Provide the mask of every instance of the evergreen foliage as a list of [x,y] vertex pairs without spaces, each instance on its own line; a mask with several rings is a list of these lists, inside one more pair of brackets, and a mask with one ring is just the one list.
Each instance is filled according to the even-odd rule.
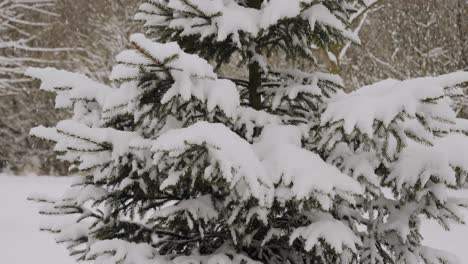
[[[147,35],[136,34],[131,37],[131,48],[119,54],[111,76],[119,88],[109,87],[82,75],[49,68],[28,70],[27,74],[42,81],[41,88],[57,94],[56,107],[73,109],[74,116],[52,128],[38,127],[32,130],[32,135],[56,142],[55,150],[82,175],[60,200],[35,197],[46,204],[40,213],[64,217],[60,224],[45,225],[43,229],[57,234],[57,240],[66,244],[76,259],[105,263],[139,264],[150,263],[292,263],[457,263],[452,255],[423,246],[419,228],[422,217],[437,219],[444,227],[453,221],[462,222],[460,207],[468,205],[467,201],[451,198],[449,190],[463,187],[468,170],[468,122],[455,118],[456,98],[461,97],[460,85],[468,81],[468,72],[405,81],[387,80],[346,95],[340,77],[324,73],[307,73],[289,69],[274,69],[267,64],[267,57],[271,51],[287,53],[289,57],[312,56],[312,47],[330,48],[350,39],[359,41],[347,28],[348,17],[366,3],[361,1],[259,0],[152,0],[143,4],[137,18],[146,22]],[[211,64],[226,64],[235,53],[240,55],[249,71],[248,79],[220,78]]]

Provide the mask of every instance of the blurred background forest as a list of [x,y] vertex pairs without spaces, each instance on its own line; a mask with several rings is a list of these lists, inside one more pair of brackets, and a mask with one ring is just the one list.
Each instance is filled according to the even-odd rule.
[[[39,91],[38,84],[23,77],[22,73],[27,66],[54,67],[84,73],[97,80],[108,82],[107,77],[114,62],[114,56],[125,47],[130,33],[144,30],[139,22],[132,21],[138,6],[139,0],[34,0],[0,0],[0,171],[21,174],[39,174],[60,175],[66,173],[67,166],[56,160],[48,144],[28,136],[30,128],[39,124],[52,125],[67,112],[53,110],[53,96]],[[319,60],[312,62],[289,62],[283,58],[271,57],[278,64],[298,67],[305,71],[320,70],[333,72],[342,76],[349,91],[380,80],[389,78],[404,79],[412,77],[438,75],[459,70],[468,70],[468,2],[464,0],[376,0],[367,13],[352,21],[352,26],[359,34],[363,45],[350,44],[327,52],[318,52]],[[225,74],[243,75],[239,67],[221,69]]]

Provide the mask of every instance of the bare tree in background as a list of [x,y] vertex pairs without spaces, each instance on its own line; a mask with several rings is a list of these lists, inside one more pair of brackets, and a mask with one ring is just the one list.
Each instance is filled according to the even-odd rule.
[[22,89],[29,80],[22,75],[24,68],[32,64],[43,64],[48,63],[46,60],[35,57],[30,53],[45,51],[51,51],[51,49],[33,47],[32,43],[37,39],[37,33],[47,26],[47,23],[41,22],[36,18],[42,16],[58,16],[50,10],[54,3],[50,1],[14,0],[0,0],[0,92],[4,97],[6,93],[14,92]]
[[25,66],[51,66],[64,69],[76,69],[96,79],[105,80],[114,62],[114,56],[125,47],[129,33],[134,25],[132,17],[138,5],[137,0],[77,0],[0,0],[0,142],[0,171],[8,169],[16,173],[63,174],[67,168],[57,161],[47,144],[29,137],[29,128],[42,124],[53,125],[67,113],[58,111],[51,111],[53,104],[51,97],[38,91],[37,87],[22,75]]
[[419,76],[432,76],[460,70],[468,69],[467,46],[468,20],[464,17],[468,16],[468,2],[464,0],[414,0],[410,1],[404,0],[384,0],[374,7],[380,11],[371,13],[368,19],[373,22],[364,24],[361,32],[362,46],[354,46],[348,54],[348,59],[342,62],[343,69],[342,74],[349,84],[356,88],[383,79],[391,78],[404,79]]
[[73,47],[79,50],[76,52],[70,52],[59,57],[62,62],[59,68],[70,69],[76,69],[94,79],[107,82],[110,71],[115,62],[114,58],[127,44],[130,33],[135,31],[140,25],[133,20],[133,16],[136,12],[139,0],[100,0],[96,1],[86,0],[79,1],[73,0],[57,0],[55,10],[62,17],[57,20],[51,21],[51,26],[43,33],[42,44],[46,46],[60,45],[66,47]]
[[[52,59],[46,58],[45,53],[54,53],[64,51],[64,49],[46,48],[37,45],[40,39],[40,34],[48,25],[47,20],[58,15],[53,12],[54,1],[44,0],[0,0],[0,135],[0,171],[9,169],[17,171],[29,170],[27,167],[41,167],[45,160],[54,158],[46,153],[46,145],[28,137],[28,130],[36,122],[31,118],[36,113],[44,114],[40,119],[46,121],[51,116],[49,111],[45,112],[44,102],[50,101],[48,96],[41,95],[31,88],[32,84],[30,79],[24,77],[23,73],[26,67],[33,65],[49,65],[57,62]],[[31,147],[37,143],[37,147]]]

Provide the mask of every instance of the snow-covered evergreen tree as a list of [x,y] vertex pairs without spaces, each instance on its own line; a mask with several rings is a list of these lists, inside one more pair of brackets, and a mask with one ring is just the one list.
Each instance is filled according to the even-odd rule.
[[[299,0],[151,0],[141,6],[137,19],[145,21],[148,32],[131,36],[131,48],[119,54],[111,76],[119,88],[105,86],[82,75],[49,68],[28,70],[28,75],[42,80],[42,89],[57,93],[56,107],[73,109],[74,116],[52,128],[39,127],[32,130],[33,135],[56,142],[55,150],[82,175],[60,200],[35,197],[45,203],[42,214],[58,215],[61,221],[44,225],[43,229],[57,234],[57,241],[65,243],[77,259],[105,263],[141,264],[178,263],[374,263],[455,263],[455,257],[423,245],[419,227],[423,217],[436,219],[446,227],[451,221],[462,222],[460,210],[468,202],[450,197],[449,189],[456,189],[464,184],[468,170],[468,123],[455,117],[455,98],[461,95],[458,86],[468,81],[468,72],[404,81],[388,80],[361,89],[351,94],[344,94],[340,77],[324,73],[306,73],[291,69],[273,69],[268,63],[269,52],[284,52],[290,57],[312,57],[312,48],[319,47],[326,50],[358,39],[348,28],[347,22],[354,11],[362,8],[363,1],[327,0],[323,1]],[[233,55],[241,57],[249,72],[247,79],[216,76],[215,67],[227,63]]]

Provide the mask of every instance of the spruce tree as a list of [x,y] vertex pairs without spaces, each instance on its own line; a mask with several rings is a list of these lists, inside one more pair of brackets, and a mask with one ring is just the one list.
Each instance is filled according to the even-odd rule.
[[[450,197],[449,189],[461,188],[465,184],[468,167],[468,122],[456,118],[457,99],[461,96],[460,85],[468,81],[468,72],[403,81],[389,80],[370,85],[350,94],[343,93],[342,80],[337,76],[321,72],[307,73],[294,69],[276,69],[268,64],[268,57],[283,53],[292,60],[299,57],[314,59],[314,48],[329,50],[348,41],[360,42],[348,29],[349,17],[365,3],[361,1],[328,0],[322,1],[300,0],[151,0],[141,5],[137,19],[145,21],[146,33],[131,36],[131,48],[120,53],[110,77],[118,88],[106,86],[81,75],[49,68],[29,70],[27,74],[42,81],[41,88],[57,94],[56,107],[73,109],[73,117],[50,128],[38,127],[31,131],[33,135],[55,142],[61,158],[74,164],[71,169],[81,175],[61,199],[36,198],[45,203],[42,214],[59,215],[60,224],[45,225],[43,229],[57,234],[57,240],[66,244],[76,259],[105,263],[137,264],[150,263],[292,263],[455,263],[455,258],[449,254],[423,245],[419,227],[423,217],[435,219],[446,227],[452,221],[463,222],[460,208],[467,205],[466,201]],[[249,76],[245,78],[216,75],[219,65],[227,64],[233,56],[240,56]]]

